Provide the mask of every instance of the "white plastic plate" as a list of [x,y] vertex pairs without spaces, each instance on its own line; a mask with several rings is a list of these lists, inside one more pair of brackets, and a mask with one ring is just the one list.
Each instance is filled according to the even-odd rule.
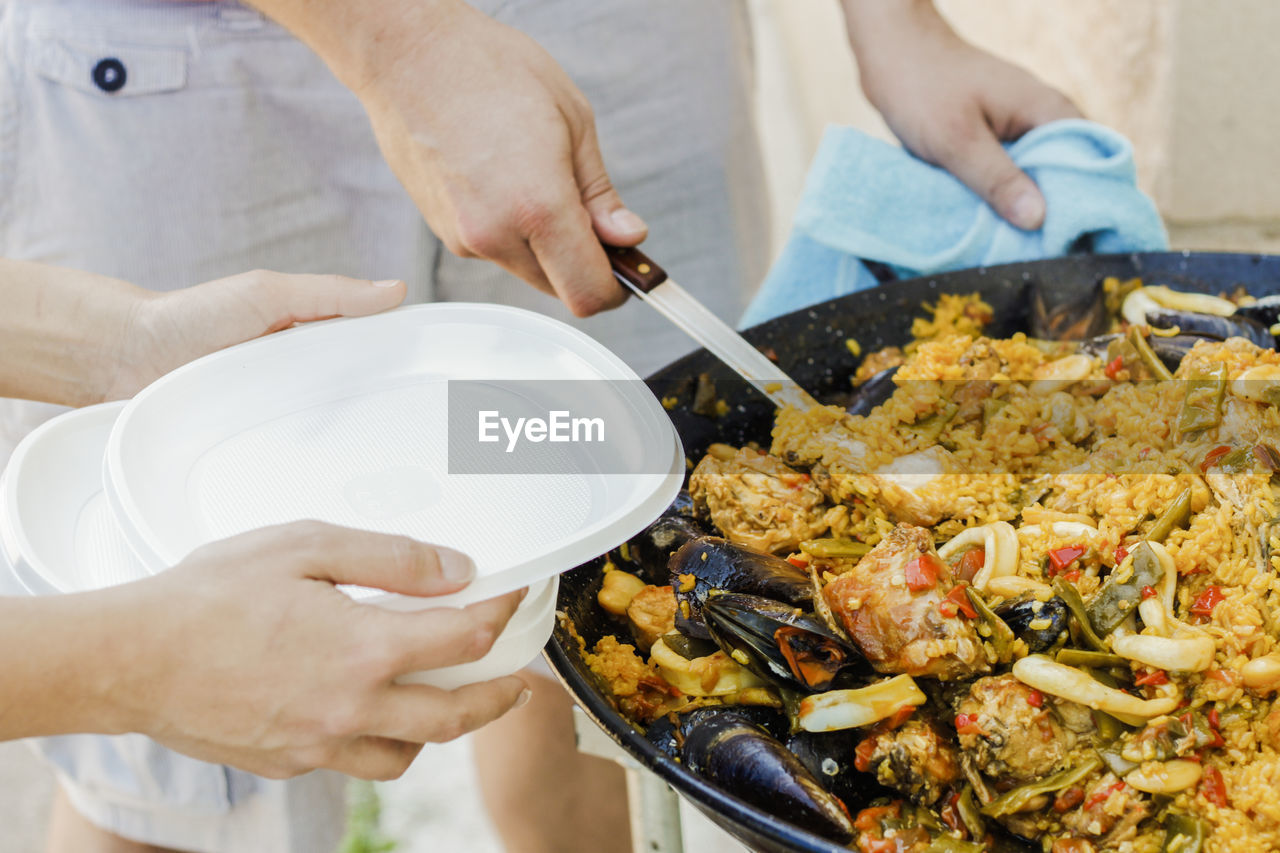
[[[453,303],[409,307],[379,315],[303,326],[216,353],[174,371],[140,393],[117,420],[106,450],[106,490],[126,537],[150,572],[162,571],[202,544],[258,527],[307,518],[402,535],[463,550],[476,560],[478,578],[465,590],[448,598],[422,599],[356,589],[355,597],[397,609],[464,605],[548,578],[615,547],[650,523],[673,499],[683,479],[685,461],[678,437],[662,407],[621,360],[585,334],[536,313],[502,306]],[[591,384],[592,394],[613,394],[631,416],[612,427],[629,429],[634,446],[669,448],[670,468],[646,474],[449,474],[447,455],[447,380],[616,380]]]
[[58,416],[37,428],[20,443],[0,480],[0,538],[9,566],[23,588],[31,594],[67,593],[97,589],[148,577],[148,571],[135,556],[118,527],[103,491],[103,455],[112,427],[126,403],[117,402],[84,408]]

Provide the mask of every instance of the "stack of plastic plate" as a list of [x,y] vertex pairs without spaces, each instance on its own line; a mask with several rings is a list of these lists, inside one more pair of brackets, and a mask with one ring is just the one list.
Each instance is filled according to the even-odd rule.
[[[527,311],[490,305],[450,304],[409,307],[377,316],[306,325],[212,354],[164,376],[131,401],[88,408],[58,417],[26,437],[0,480],[0,546],[13,579],[32,595],[83,591],[144,578],[172,566],[203,544],[259,527],[305,519],[403,535],[465,551],[477,561],[477,578],[467,589],[447,597],[418,598],[353,587],[343,588],[353,599],[400,610],[461,606],[525,586],[530,591],[489,654],[479,662],[415,674],[406,679],[448,688],[516,671],[535,657],[553,630],[557,575],[621,543],[652,521],[675,498],[686,463],[675,431],[662,408],[629,368],[599,343],[566,325]],[[646,447],[662,464],[625,472],[600,464],[597,446],[565,444],[563,471],[527,473],[450,470],[449,382],[533,382],[570,380],[592,409],[626,413],[610,422],[612,446]]]

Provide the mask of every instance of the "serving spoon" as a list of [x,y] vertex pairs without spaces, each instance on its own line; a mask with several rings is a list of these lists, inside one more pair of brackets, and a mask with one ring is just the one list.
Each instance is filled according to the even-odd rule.
[[615,278],[626,287],[749,382],[779,408],[790,406],[805,410],[818,406],[818,402],[796,382],[732,328],[722,321],[698,300],[677,284],[664,270],[638,249],[605,245]]

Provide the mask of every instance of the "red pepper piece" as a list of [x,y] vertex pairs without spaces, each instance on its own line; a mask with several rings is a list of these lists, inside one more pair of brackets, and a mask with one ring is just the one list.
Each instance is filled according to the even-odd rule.
[[971,582],[976,575],[980,571],[986,560],[985,550],[981,548],[974,548],[964,553],[956,564],[954,570],[958,579]]
[[1228,806],[1228,802],[1225,783],[1221,773],[1216,767],[1205,765],[1199,787],[1199,794],[1210,802],[1220,807]]
[[1205,456],[1200,465],[1200,470],[1206,473],[1208,468],[1213,466],[1224,456],[1231,452],[1231,446],[1218,446],[1209,451]]
[[962,713],[956,715],[955,722],[955,727],[958,734],[965,735],[985,736],[985,731],[978,725],[976,715]]
[[1027,701],[1032,707],[1039,708],[1043,707],[1044,698],[1042,693],[1037,690],[1031,690],[1027,696]]
[[1123,545],[1116,548],[1114,555],[1114,562],[1118,567],[1128,555],[1129,551]]
[[1124,367],[1123,357],[1118,355],[1112,361],[1108,363],[1104,369],[1104,373],[1109,379],[1116,380],[1119,373]]
[[1199,595],[1189,610],[1194,614],[1206,616],[1211,616],[1214,608],[1226,598],[1219,587],[1215,585],[1208,587]]
[[1072,563],[1086,553],[1087,548],[1077,545],[1072,545],[1050,550],[1048,554],[1050,565],[1050,573],[1051,577],[1063,571]]
[[1169,681],[1167,673],[1162,670],[1154,670],[1136,678],[1134,682],[1136,686],[1157,686],[1167,684]]
[[1094,792],[1084,803],[1084,808],[1088,809],[1095,805],[1107,801],[1113,793],[1117,792],[1124,788],[1126,783],[1122,781],[1117,781]]
[[941,570],[945,568],[937,557],[927,553],[910,561],[905,568],[904,574],[907,586],[912,592],[919,592],[936,587]]
[[791,556],[787,558],[787,562],[798,568],[804,569],[808,569],[809,562],[804,556]]
[[1141,593],[1141,598],[1145,600],[1156,597],[1158,594],[1154,587],[1147,585],[1142,588]]

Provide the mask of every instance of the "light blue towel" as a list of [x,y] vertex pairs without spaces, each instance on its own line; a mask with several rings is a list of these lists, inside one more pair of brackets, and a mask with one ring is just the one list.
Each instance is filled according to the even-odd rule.
[[1006,147],[1013,160],[1039,185],[1048,206],[1042,229],[1026,233],[1002,220],[982,199],[945,171],[921,161],[904,150],[847,127],[828,127],[809,172],[790,238],[742,320],[743,327],[819,302],[879,284],[862,261],[876,261],[890,266],[902,278],[962,268],[1044,258],[1079,252],[1107,253],[1166,249],[1168,239],[1155,204],[1137,188],[1132,146],[1121,134],[1095,123],[1072,118],[1040,126]]

